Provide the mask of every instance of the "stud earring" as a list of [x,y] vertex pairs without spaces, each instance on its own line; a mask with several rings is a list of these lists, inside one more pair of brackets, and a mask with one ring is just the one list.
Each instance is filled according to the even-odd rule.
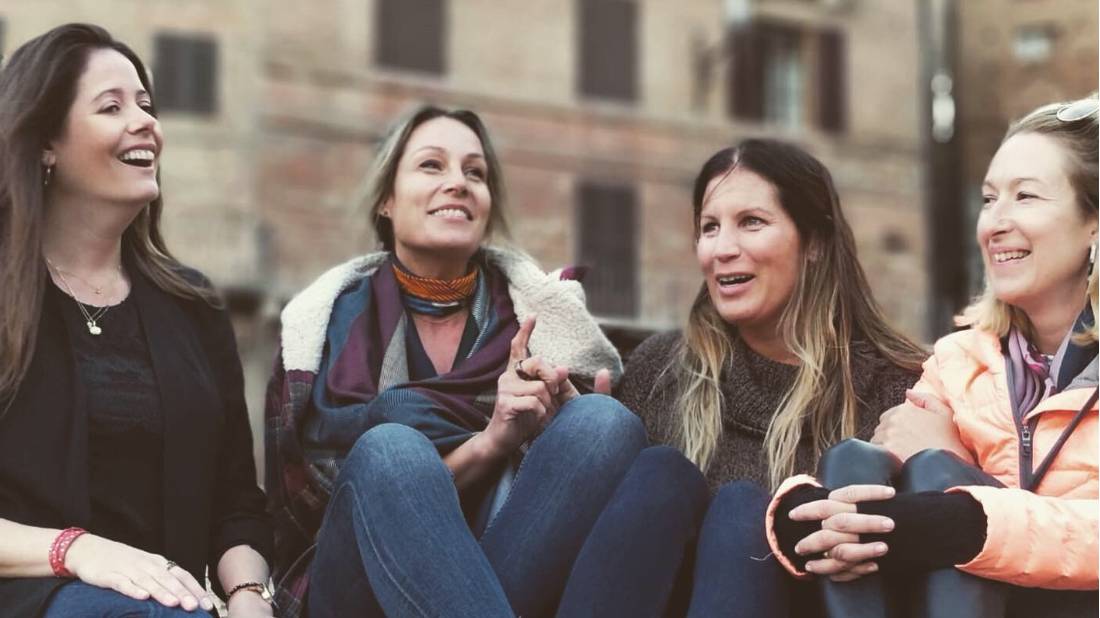
[[49,165],[45,167],[44,171],[43,186],[48,187],[52,179],[52,175],[54,166],[53,165]]

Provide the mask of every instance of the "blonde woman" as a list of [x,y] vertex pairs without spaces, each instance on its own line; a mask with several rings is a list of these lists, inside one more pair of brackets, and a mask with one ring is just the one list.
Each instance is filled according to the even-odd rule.
[[585,309],[579,284],[564,273],[546,274],[525,254],[487,244],[492,230],[502,231],[505,223],[501,169],[484,125],[474,112],[423,106],[399,123],[383,146],[373,169],[372,219],[384,249],[332,268],[293,300],[282,314],[282,349],[268,399],[268,472],[276,519],[276,560],[281,616],[474,616],[483,617],[542,616],[553,610],[586,533],[644,443],[644,432],[636,417],[606,394],[579,395],[571,380],[581,378],[603,393],[610,391],[608,369],[620,372],[620,358]]
[[[658,615],[673,596],[681,602],[671,583],[696,532],[699,536],[690,603],[690,616],[774,616],[786,611],[786,579],[774,561],[751,560],[768,554],[762,522],[769,490],[794,471],[813,471],[819,453],[847,436],[870,437],[879,414],[903,400],[905,389],[915,382],[924,353],[887,324],[873,299],[829,173],[820,162],[796,146],[773,140],[749,140],[715,154],[705,163],[694,184],[693,211],[696,255],[704,280],[683,333],[660,334],[643,343],[632,355],[617,396],[643,419],[651,443],[665,446],[644,450],[602,518],[577,564],[590,572],[572,579],[562,607],[583,614],[586,606],[599,615]],[[584,582],[614,591],[607,578],[628,580],[631,594],[618,598]],[[699,519],[712,495],[716,493],[699,531]],[[644,557],[621,548],[644,548]]]
[[851,440],[825,455],[837,469],[862,470],[862,477],[822,482],[831,492],[805,477],[787,480],[768,514],[774,521],[771,539],[785,566],[798,575],[811,573],[857,584],[841,583],[831,616],[882,616],[898,600],[887,596],[880,582],[866,583],[861,576],[880,567],[883,575],[903,580],[920,615],[998,618],[1005,616],[1096,616],[1098,583],[1097,444],[1097,274],[1094,266],[1097,238],[1098,100],[1092,98],[1073,103],[1044,106],[1012,125],[992,161],[983,184],[984,205],[977,223],[977,240],[985,264],[987,291],[961,314],[960,323],[970,328],[939,339],[916,387],[916,400],[885,413],[870,446]]

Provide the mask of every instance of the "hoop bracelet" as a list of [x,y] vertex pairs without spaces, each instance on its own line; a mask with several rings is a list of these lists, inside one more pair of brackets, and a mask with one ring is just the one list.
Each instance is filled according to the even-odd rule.
[[248,590],[259,594],[262,599],[267,602],[273,607],[277,607],[270,589],[266,584],[259,582],[245,582],[235,586],[230,590],[226,596],[227,601],[235,594],[242,590]]
[[48,556],[51,568],[55,576],[69,578],[76,576],[65,567],[65,557],[73,542],[80,536],[86,533],[86,530],[76,527],[71,527],[61,531],[51,545]]

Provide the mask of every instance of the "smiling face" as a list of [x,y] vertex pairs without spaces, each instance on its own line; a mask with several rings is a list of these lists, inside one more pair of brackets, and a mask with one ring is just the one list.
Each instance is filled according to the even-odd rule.
[[54,168],[49,189],[55,196],[82,201],[131,205],[145,205],[160,195],[156,175],[163,139],[158,121],[153,115],[151,98],[138,76],[136,68],[125,56],[112,49],[95,49],[89,53],[86,66],[78,81],[74,100],[68,111],[59,137],[51,142],[43,155],[43,163]]
[[977,235],[990,285],[997,299],[1030,313],[1047,303],[1079,303],[1086,286],[1088,252],[1091,244],[1096,242],[1097,224],[1095,217],[1085,217],[1066,172],[1066,153],[1054,138],[1034,133],[1020,133],[1005,141],[992,160],[983,187],[983,208],[978,220]]
[[391,219],[396,256],[414,273],[424,276],[461,276],[465,271],[466,264],[484,238],[490,217],[491,195],[487,181],[488,169],[482,145],[476,133],[461,122],[447,117],[438,117],[420,124],[410,135],[397,167],[392,195],[382,204],[381,216]]
[[736,326],[742,333],[757,332],[762,337],[774,337],[779,318],[792,295],[797,284],[802,252],[800,236],[793,220],[781,205],[776,187],[756,173],[736,167],[729,175],[719,174],[708,183],[700,214],[699,233],[696,243],[696,255],[705,279],[711,301],[724,321]]

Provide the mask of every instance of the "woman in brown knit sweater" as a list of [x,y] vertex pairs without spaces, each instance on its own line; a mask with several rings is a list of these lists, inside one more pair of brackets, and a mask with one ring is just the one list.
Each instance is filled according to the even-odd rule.
[[790,612],[791,581],[769,554],[763,525],[769,490],[794,472],[813,470],[820,454],[831,444],[852,436],[870,438],[880,414],[905,400],[905,390],[917,380],[925,352],[886,323],[858,262],[852,232],[844,218],[829,172],[820,162],[796,146],[772,140],[748,140],[712,155],[694,181],[693,213],[696,256],[704,278],[684,331],[657,335],[644,342],[631,356],[617,396],[639,414],[655,447],[644,450],[593,531],[576,564],[559,615],[643,616],[687,613],[692,616],[778,616]]

